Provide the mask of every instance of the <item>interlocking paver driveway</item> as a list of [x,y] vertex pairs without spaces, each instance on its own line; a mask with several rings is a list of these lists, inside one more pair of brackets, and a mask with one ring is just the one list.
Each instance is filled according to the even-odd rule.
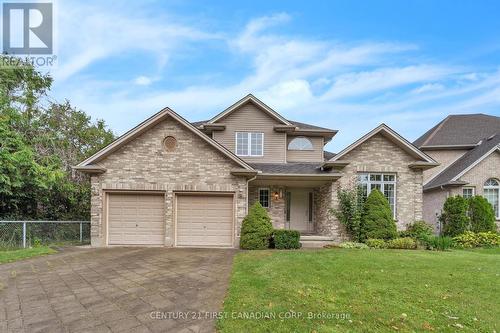
[[[182,332],[214,332],[214,321],[210,313],[220,310],[228,283],[234,250],[209,249],[129,248],[105,248],[101,249],[73,249],[54,255],[8,264],[0,265],[0,332]],[[179,313],[188,313],[187,317]]]

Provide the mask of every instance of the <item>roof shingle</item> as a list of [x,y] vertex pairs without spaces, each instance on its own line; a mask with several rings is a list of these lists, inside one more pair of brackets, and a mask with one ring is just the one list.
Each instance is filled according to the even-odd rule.
[[450,115],[413,142],[417,147],[422,148],[433,146],[446,146],[475,145],[482,139],[500,132],[500,117],[482,114],[467,114],[463,115]]

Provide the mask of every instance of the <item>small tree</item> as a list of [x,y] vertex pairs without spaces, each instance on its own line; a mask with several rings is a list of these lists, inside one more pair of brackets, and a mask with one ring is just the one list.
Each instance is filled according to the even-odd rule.
[[397,237],[397,231],[396,226],[388,200],[384,196],[378,189],[376,189],[371,191],[364,205],[364,209],[362,218],[361,235],[362,239],[368,239],[372,238],[377,239],[391,239]]
[[339,209],[331,209],[330,211],[345,227],[349,235],[353,241],[360,242],[361,240],[361,225],[364,200],[361,189],[358,185],[353,188],[340,188],[337,193],[337,197],[339,202]]
[[439,219],[443,227],[443,233],[445,236],[449,236],[453,237],[463,233],[468,230],[470,221],[467,215],[468,207],[468,203],[467,199],[457,195],[457,196],[448,197],[445,202],[443,207],[443,211]]
[[495,214],[492,205],[484,197],[480,196],[474,196],[469,199],[469,208],[470,226],[470,230],[477,233],[479,232],[496,231]]
[[240,247],[243,249],[253,250],[269,248],[270,239],[273,232],[273,227],[271,223],[271,220],[266,210],[262,207],[260,203],[258,202],[251,206],[247,216],[244,219],[242,224],[240,242]]

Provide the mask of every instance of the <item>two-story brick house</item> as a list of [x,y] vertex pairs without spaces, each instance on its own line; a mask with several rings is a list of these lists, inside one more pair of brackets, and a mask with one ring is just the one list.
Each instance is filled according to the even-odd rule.
[[494,209],[498,225],[500,225],[500,139],[500,117],[482,114],[468,114],[464,115],[451,115],[447,117],[416,140],[414,144],[427,154],[440,163],[438,167],[424,171],[424,219],[435,226],[438,232],[440,228],[438,217],[441,213],[446,198],[450,196],[461,195],[468,197],[475,195],[482,195],[491,203]]
[[241,224],[251,204],[258,201],[269,211],[274,227],[299,230],[303,235],[302,242],[329,241],[340,241],[345,235],[339,223],[330,213],[330,209],[337,206],[337,190],[341,187],[362,185],[367,195],[372,189],[379,188],[389,200],[399,229],[404,229],[406,224],[422,219],[422,187],[424,171],[437,165],[436,161],[388,127],[383,124],[368,133],[336,155],[324,151],[324,145],[334,138],[338,131],[288,120],[252,95],[248,95],[211,119],[205,121],[190,123],[170,109],[166,108],[129,131],[100,151],[74,168],[91,174],[92,197],[91,234],[93,246],[124,245],[188,246],[205,247],[234,247],[238,245]]

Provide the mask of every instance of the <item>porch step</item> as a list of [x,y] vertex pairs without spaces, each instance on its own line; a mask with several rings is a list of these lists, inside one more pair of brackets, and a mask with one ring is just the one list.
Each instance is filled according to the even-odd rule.
[[325,246],[326,245],[334,244],[334,238],[328,236],[316,235],[301,235],[300,240],[300,242],[302,246],[302,248],[320,248]]

